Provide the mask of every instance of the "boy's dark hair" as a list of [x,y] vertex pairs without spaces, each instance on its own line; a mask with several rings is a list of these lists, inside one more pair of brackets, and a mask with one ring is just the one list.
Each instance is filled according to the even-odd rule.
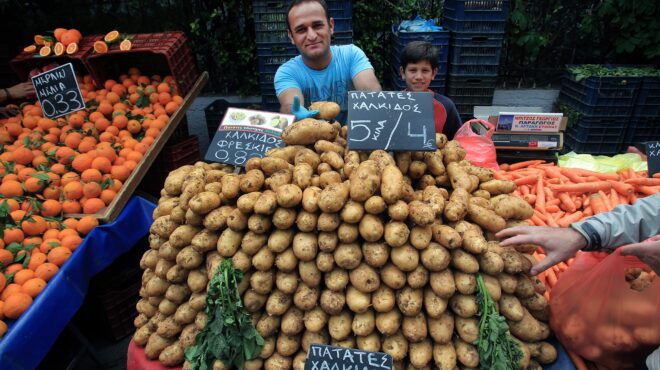
[[406,45],[400,55],[401,67],[405,70],[406,66],[411,63],[418,63],[422,61],[428,61],[434,69],[438,68],[439,64],[438,60],[439,56],[439,49],[427,41],[412,41]]
[[287,9],[286,14],[286,21],[287,29],[291,31],[288,17],[290,12],[293,7],[306,2],[316,2],[320,4],[323,8],[325,12],[328,25],[330,22],[330,16],[327,4],[324,0],[295,0],[291,1]]

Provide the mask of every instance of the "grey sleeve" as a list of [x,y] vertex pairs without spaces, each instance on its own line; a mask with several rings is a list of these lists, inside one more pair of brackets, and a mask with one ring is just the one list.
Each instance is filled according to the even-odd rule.
[[588,242],[588,246],[583,249],[590,251],[604,249],[614,249],[623,245],[640,242],[650,237],[660,234],[660,193],[655,195],[640,199],[633,205],[621,205],[608,212],[599,214],[582,221],[571,224],[571,227],[582,234]]

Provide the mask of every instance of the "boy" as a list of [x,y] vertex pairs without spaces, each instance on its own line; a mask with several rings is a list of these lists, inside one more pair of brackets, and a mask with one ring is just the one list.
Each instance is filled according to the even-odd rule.
[[436,132],[442,132],[451,140],[462,124],[459,114],[453,102],[446,96],[436,93],[429,89],[429,85],[433,80],[438,72],[439,65],[438,60],[438,49],[429,42],[423,41],[413,41],[406,45],[401,54],[400,59],[401,60],[400,73],[407,86],[406,91],[422,92],[427,91],[433,95],[434,116]]

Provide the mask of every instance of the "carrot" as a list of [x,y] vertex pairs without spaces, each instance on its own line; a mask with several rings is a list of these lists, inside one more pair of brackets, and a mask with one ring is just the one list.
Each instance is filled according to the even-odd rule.
[[557,221],[563,217],[566,213],[567,212],[561,211],[555,213],[552,215],[552,219],[553,217],[555,221]]
[[551,268],[550,268],[545,271],[547,280],[551,288],[555,286],[558,280],[554,270]]
[[562,273],[564,271],[569,268],[568,267],[568,266],[565,262],[561,262],[557,265]]
[[[550,199],[552,200],[546,201],[546,206],[550,205],[554,205],[558,206],[561,202],[560,199],[552,197],[554,198]],[[546,193],[546,200],[548,199]]]
[[582,218],[583,214],[580,210],[576,212],[571,214],[569,214],[565,216],[557,222],[561,227],[568,227],[571,223],[579,221]]
[[560,269],[558,265],[554,265],[553,267],[552,265],[552,269],[555,273],[557,277],[561,272]]
[[572,213],[576,211],[576,205],[575,203],[567,193],[558,193],[558,196],[563,207],[566,211]]
[[597,178],[601,180],[611,180],[616,181],[620,180],[620,176],[616,174],[602,173],[581,169],[572,169],[574,172],[581,176],[583,176],[587,177],[592,176]]
[[633,192],[634,191],[632,185],[625,182],[613,181],[609,181],[612,186],[612,188],[622,195],[627,195]]
[[551,189],[556,192],[565,192],[588,193],[594,193],[600,191],[598,190],[608,191],[613,187],[609,182],[605,181],[597,181],[599,182],[594,182],[575,184],[555,185],[551,186]]
[[[495,171],[493,174],[493,178],[499,180],[508,180],[508,174],[502,171]],[[501,166],[500,166],[501,168],[503,167]]]
[[536,226],[548,226],[547,224],[536,215],[535,215],[530,219],[532,223]]
[[660,172],[656,173],[651,177],[655,178],[660,179]]
[[559,207],[557,205],[551,204],[553,205],[546,205],[546,212],[550,213],[554,213],[559,211]]
[[509,171],[513,171],[527,167],[544,163],[546,161],[540,160],[528,160],[530,161],[525,161],[512,164],[509,167]]
[[592,208],[590,207],[588,207],[583,210],[583,214],[586,216],[592,216],[594,214]]
[[528,186],[523,185],[519,185],[518,188],[523,196],[529,195],[530,194],[530,190]]
[[618,192],[614,190],[613,189],[610,193],[610,200],[613,207],[615,207],[619,205],[620,203],[620,199],[618,195]]
[[628,200],[628,204],[634,204],[637,200],[638,199],[637,195],[633,192],[634,193],[629,194]]
[[584,360],[580,356],[569,350],[567,350],[567,353],[575,366],[576,370],[589,370]]
[[563,181],[559,178],[553,178],[546,180],[546,183],[549,184],[561,184],[562,182]]
[[546,221],[548,217],[547,214],[537,211],[539,210],[534,210],[534,215],[535,215],[541,219],[541,220]]
[[594,193],[596,194],[592,194],[589,198],[590,202],[590,205],[592,209],[594,214],[599,214],[605,212],[607,212],[609,209],[604,201],[603,197],[598,193]]
[[612,210],[613,206],[610,201],[609,197],[607,196],[605,192],[601,191],[598,192],[606,207],[607,211],[608,211]]
[[515,184],[519,186],[522,185],[530,185],[535,184],[538,178],[536,175],[529,175],[527,176],[521,177],[515,180],[514,181]]
[[535,208],[539,210],[540,212],[545,213],[545,194],[543,188],[543,183],[541,178],[540,175],[537,179],[536,190],[537,200],[536,198]]
[[550,299],[550,293],[548,289],[547,288],[543,295],[547,302],[548,301],[549,303]]
[[556,167],[543,167],[544,172],[545,172],[547,177],[550,178],[556,178],[568,180],[568,178],[562,174],[560,169]]
[[657,186],[660,186],[660,178],[635,178],[633,179],[625,180],[625,183],[633,185]]
[[571,181],[575,183],[581,183],[586,181],[582,178],[576,173],[572,171],[572,169],[565,168],[561,168],[561,173],[567,177]]
[[536,195],[532,194],[529,194],[523,197],[523,199],[527,201],[530,205],[534,205],[536,200]]
[[555,218],[551,216],[549,216],[546,221],[547,225],[551,227],[559,227],[559,226]]
[[660,186],[649,186],[639,185],[641,186],[637,186],[637,188],[638,192],[639,192],[646,195],[653,195],[659,192],[660,192]]

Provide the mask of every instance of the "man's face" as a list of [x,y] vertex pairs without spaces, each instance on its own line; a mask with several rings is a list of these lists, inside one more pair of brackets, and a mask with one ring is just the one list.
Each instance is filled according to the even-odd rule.
[[431,82],[435,77],[438,71],[438,68],[433,69],[430,62],[426,61],[419,61],[421,62],[407,64],[405,70],[400,66],[400,72],[402,77],[406,83],[408,89],[412,91],[426,91]]
[[328,54],[334,27],[334,22],[331,18],[329,24],[327,19],[326,14],[321,4],[314,2],[304,2],[292,8],[288,15],[290,29],[288,30],[289,36],[292,42],[298,49],[301,54],[307,59],[313,60],[322,58]]

